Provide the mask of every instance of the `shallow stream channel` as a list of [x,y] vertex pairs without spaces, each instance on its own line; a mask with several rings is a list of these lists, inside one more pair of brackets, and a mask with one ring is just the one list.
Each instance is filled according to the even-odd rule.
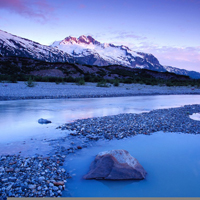
[[[178,132],[167,132],[160,131],[147,135],[142,134],[121,139],[91,141],[83,148],[67,155],[63,167],[70,173],[71,177],[66,183],[66,190],[63,191],[62,196],[65,197],[71,196],[72,197],[200,197],[200,192],[199,188],[200,182],[200,134],[189,134]],[[0,155],[13,154],[18,154],[22,156],[32,156],[36,154],[49,155],[55,145],[59,145],[59,141],[64,141],[65,145],[83,145],[83,141],[77,140],[75,135],[71,141],[65,136],[71,133],[67,130],[55,129],[59,126],[76,120],[96,117],[100,117],[125,113],[142,113],[157,109],[174,108],[186,105],[200,104],[200,95],[160,95],[158,96],[113,97],[107,98],[61,99],[53,100],[48,99],[38,100],[30,100],[0,101]],[[113,149],[124,149],[137,159],[147,172],[146,179],[139,181],[126,181],[84,180],[82,177],[88,172],[91,163],[99,152]],[[37,120],[43,118],[53,122],[49,124],[39,124]],[[200,119],[199,114],[193,114],[190,119],[196,120]]]

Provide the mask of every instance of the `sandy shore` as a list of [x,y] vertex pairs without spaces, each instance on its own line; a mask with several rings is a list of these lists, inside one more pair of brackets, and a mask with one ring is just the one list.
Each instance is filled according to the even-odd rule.
[[120,84],[119,87],[115,87],[111,84],[110,87],[96,87],[96,83],[87,83],[84,85],[77,85],[74,83],[59,84],[51,83],[37,82],[35,87],[27,87],[24,82],[20,82],[16,83],[0,83],[0,100],[6,100],[29,99],[41,99],[70,98],[81,98],[106,97],[125,96],[148,95],[159,95],[182,94],[200,94],[200,88],[197,88],[189,86],[174,87],[160,86],[154,86],[138,84]]

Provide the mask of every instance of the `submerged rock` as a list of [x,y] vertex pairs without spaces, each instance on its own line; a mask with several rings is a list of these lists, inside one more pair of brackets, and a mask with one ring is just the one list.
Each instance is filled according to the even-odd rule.
[[143,179],[145,178],[147,173],[137,160],[128,153],[128,151],[124,150],[110,150],[112,151],[107,151],[99,153],[96,157],[94,161],[91,163],[90,170],[83,178],[86,179],[98,179],[117,180],[127,180],[134,179],[138,180]]
[[43,124],[53,123],[51,121],[46,119],[40,118],[38,121],[38,123]]

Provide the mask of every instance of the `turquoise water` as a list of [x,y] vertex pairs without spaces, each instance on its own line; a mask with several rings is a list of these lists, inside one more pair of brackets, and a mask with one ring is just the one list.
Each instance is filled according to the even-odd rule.
[[[200,197],[200,191],[199,187],[200,183],[200,135],[193,135],[180,133],[170,133],[158,132],[149,136],[143,135],[138,135],[128,139],[108,141],[100,141],[93,147],[80,150],[77,154],[69,156],[65,167],[69,170],[72,175],[72,178],[68,180],[67,186],[69,190],[69,194],[66,192],[64,195],[70,195],[74,197]],[[148,174],[145,180],[138,181],[127,181],[85,180],[81,178],[89,171],[90,162],[91,163],[99,152],[113,149],[126,149],[133,157],[137,158],[141,165],[144,167]]]

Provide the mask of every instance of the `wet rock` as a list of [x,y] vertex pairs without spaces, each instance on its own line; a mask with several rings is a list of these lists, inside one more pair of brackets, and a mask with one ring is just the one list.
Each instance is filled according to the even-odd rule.
[[99,153],[91,164],[89,173],[82,178],[87,179],[96,179],[123,180],[134,179],[138,180],[143,179],[145,178],[147,173],[137,160],[133,157],[125,150],[110,150],[112,151],[107,151]]
[[43,124],[53,123],[51,121],[46,119],[40,118],[38,121],[38,123]]

